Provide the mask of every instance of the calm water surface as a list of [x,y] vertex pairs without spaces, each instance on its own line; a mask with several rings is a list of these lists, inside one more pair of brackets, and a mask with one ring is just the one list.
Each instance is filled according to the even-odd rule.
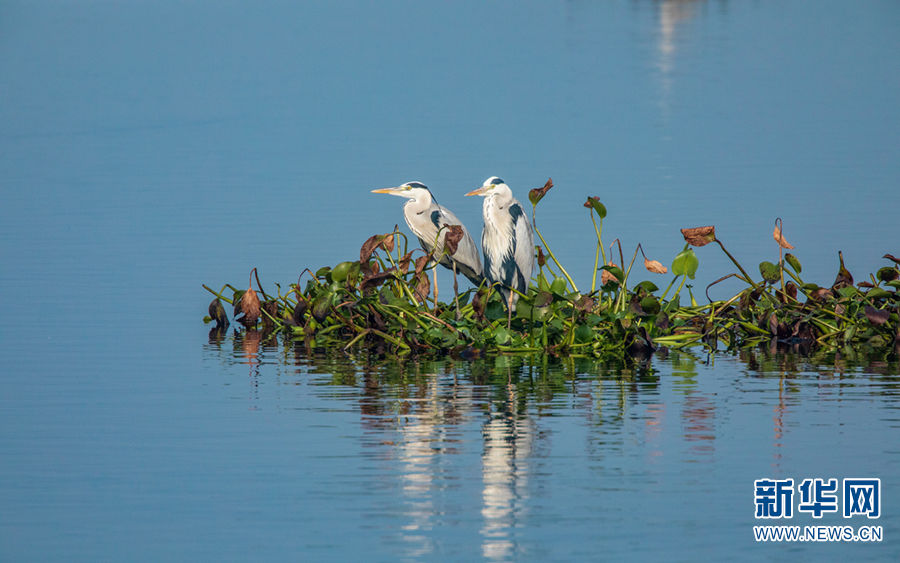
[[[807,280],[827,285],[834,277],[838,249],[858,280],[883,265],[884,252],[900,253],[894,227],[900,203],[900,6],[892,0],[791,2],[682,1],[381,3],[10,1],[0,4],[0,286],[2,292],[0,432],[0,560],[355,560],[834,559],[894,560],[900,551],[898,359],[819,355],[807,360],[786,349],[736,356],[674,353],[632,366],[540,357],[393,363],[373,358],[299,349],[288,342],[232,334],[211,335],[200,321],[210,298],[199,284],[243,283],[254,265],[267,284],[293,282],[301,270],[353,258],[365,238],[401,223],[400,200],[369,194],[372,188],[420,179],[478,235],[481,203],[462,196],[489,175],[501,175],[520,196],[552,176],[557,188],[540,204],[539,226],[578,283],[590,283],[593,231],[581,202],[597,194],[609,209],[603,233],[668,264],[683,245],[678,228],[711,224],[747,269],[778,256],[771,234],[775,216],[782,216]],[[885,541],[879,544],[756,545],[752,540],[754,478],[881,477]],[[695,294],[730,269],[726,258],[703,247]]]

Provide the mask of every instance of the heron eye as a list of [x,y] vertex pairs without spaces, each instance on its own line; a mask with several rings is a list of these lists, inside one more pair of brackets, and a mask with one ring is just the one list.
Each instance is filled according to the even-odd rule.
[[407,190],[411,190],[411,186],[405,186],[406,191]]

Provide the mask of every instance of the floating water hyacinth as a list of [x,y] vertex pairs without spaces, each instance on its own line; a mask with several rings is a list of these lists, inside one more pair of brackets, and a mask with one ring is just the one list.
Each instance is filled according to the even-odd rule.
[[[760,262],[758,279],[750,276],[719,239],[714,226],[681,229],[685,247],[675,255],[669,267],[648,257],[639,243],[628,261],[617,238],[607,250],[601,237],[607,209],[595,195],[585,201],[597,237],[591,292],[580,292],[537,228],[536,215],[532,214],[533,225],[542,243],[536,249],[538,269],[525,293],[521,294],[509,329],[506,308],[496,288],[485,285],[463,291],[451,305],[431,294],[430,272],[441,259],[439,252],[454,253],[463,233],[459,227],[446,227],[444,250],[428,252],[412,246],[395,224],[393,231],[370,236],[360,247],[359,259],[312,271],[306,268],[284,293],[278,284],[275,296],[264,292],[254,267],[246,291],[227,284],[218,291],[202,286],[215,295],[204,321],[216,323],[212,330],[220,333],[230,324],[222,302],[234,305],[234,320],[255,336],[246,341],[259,342],[258,334],[296,339],[311,347],[369,348],[382,354],[451,354],[465,359],[489,353],[542,353],[575,356],[643,356],[663,347],[705,346],[708,350],[745,348],[762,344],[789,345],[808,351],[817,348],[885,355],[900,353],[900,260],[892,254],[883,255],[890,263],[856,285],[839,252],[839,270],[832,285],[820,286],[801,279],[802,265],[785,238],[780,217],[772,234],[779,249],[778,262]],[[706,287],[707,303],[699,304],[692,285],[701,261],[695,250],[715,242],[736,267]],[[747,286],[727,300],[711,300],[708,289],[731,277],[743,281]],[[634,281],[632,267],[640,252],[645,270],[655,276],[672,273],[664,291],[651,281]],[[554,186],[551,180],[528,194],[534,210]]]

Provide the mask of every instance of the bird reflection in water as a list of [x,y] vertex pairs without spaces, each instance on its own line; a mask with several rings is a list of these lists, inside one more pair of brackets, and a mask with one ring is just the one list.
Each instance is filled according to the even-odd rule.
[[534,436],[534,422],[519,410],[518,394],[515,384],[510,384],[506,386],[507,396],[505,402],[492,404],[488,419],[483,428],[484,447],[482,459],[483,485],[483,500],[482,515],[484,522],[481,530],[483,558],[493,560],[506,560],[517,555],[513,530],[522,526],[527,507],[528,459],[531,453]]

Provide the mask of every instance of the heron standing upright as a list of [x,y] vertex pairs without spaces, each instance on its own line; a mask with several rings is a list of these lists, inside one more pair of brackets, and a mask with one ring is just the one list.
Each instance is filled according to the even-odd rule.
[[[468,231],[462,223],[451,211],[437,203],[429,189],[420,182],[412,181],[396,187],[376,189],[371,193],[381,193],[404,197],[408,199],[403,208],[405,221],[412,232],[417,236],[423,249],[428,253],[436,250],[435,254],[439,256],[439,263],[454,272],[454,289],[457,294],[456,272],[463,273],[477,288],[484,279],[482,265],[477,248]],[[444,239],[447,232],[446,227],[459,224],[463,231],[463,236],[458,244],[456,252],[451,255],[444,247]],[[437,282],[435,273],[435,308],[437,305]]]
[[533,269],[535,251],[532,228],[528,218],[519,201],[515,199],[508,185],[500,178],[493,176],[486,180],[481,187],[467,193],[468,196],[478,195],[484,197],[483,210],[484,227],[482,237],[482,245],[484,256],[484,275],[492,284],[497,283],[501,285],[500,290],[508,309],[508,325],[511,324],[511,317],[519,296],[515,291],[526,293]]

